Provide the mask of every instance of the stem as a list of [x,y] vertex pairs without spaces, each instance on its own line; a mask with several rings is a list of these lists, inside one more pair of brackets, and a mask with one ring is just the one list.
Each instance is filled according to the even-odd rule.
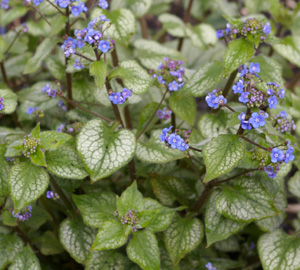
[[189,149],[194,150],[192,151],[202,152],[202,150],[189,146]]
[[81,20],[84,20],[84,18],[80,17],[78,18],[76,18],[70,25],[70,29],[77,21]]
[[94,60],[92,60],[92,59],[85,56],[80,53],[75,51],[75,55],[79,56],[91,62],[94,62]]
[[160,102],[156,108],[155,112],[153,114],[147,123],[142,130],[137,136],[137,138],[138,140],[140,136],[144,133],[151,122],[156,114],[157,111],[160,107],[165,98],[168,91],[168,90],[167,88]]
[[234,81],[238,72],[237,68],[236,70],[231,73],[223,91],[223,96],[226,97],[229,91],[232,87]]
[[[114,113],[117,121],[120,122],[120,123],[122,127],[123,128],[124,128],[124,124],[121,117],[118,107],[116,104],[114,104],[111,102]],[[107,78],[105,85],[106,83],[106,86],[108,94],[109,94],[109,92],[112,88],[108,79]]]
[[148,31],[147,22],[144,16],[142,16],[139,20],[141,28],[142,34],[143,39],[147,39],[149,38],[148,35]]
[[55,9],[59,11],[59,13],[65,16],[65,14],[55,5],[50,1],[48,0],[46,0],[48,3],[52,5]]
[[242,172],[234,176],[228,178],[224,180],[217,182],[218,185],[229,181],[233,179],[242,175],[250,172],[260,170],[258,169],[249,169],[249,170]]
[[289,89],[294,90],[294,88],[299,80],[300,78],[300,70],[295,77],[293,79],[288,87]]
[[63,202],[65,206],[68,210],[73,218],[76,218],[76,214],[72,205],[61,188],[60,187],[52,177],[51,175],[50,177],[50,181],[60,198]]
[[61,94],[58,94],[59,97],[72,105],[76,107],[93,115],[103,120],[110,122],[114,122],[114,121],[99,114],[89,110],[84,107],[80,106],[80,105],[64,96],[63,97],[61,92],[60,92]]
[[173,132],[175,132],[176,128],[176,116],[174,112],[171,114],[171,125],[173,126],[172,131]]
[[114,49],[111,53],[114,67],[118,67],[119,63],[118,57],[115,45],[114,48]]
[[268,148],[265,147],[258,144],[253,141],[242,135],[239,137],[250,143],[264,150],[269,152]]
[[33,7],[36,12],[45,20],[47,24],[51,27],[51,24],[50,23],[44,15],[40,12],[38,8],[37,8],[33,5],[30,6]]
[[18,31],[14,38],[4,53],[5,56],[9,51],[17,39],[21,32],[22,31]]
[[223,104],[223,106],[224,106],[230,110],[230,111],[235,112],[237,112],[235,110],[228,105],[227,104]]
[[5,83],[5,85],[6,83],[8,87],[9,86],[9,82],[7,76],[4,64],[4,62],[0,62],[0,65],[2,77]]
[[[193,0],[190,0],[188,6],[188,7],[185,14],[184,19],[184,23],[186,24],[189,20],[192,6],[193,2]],[[177,50],[180,51],[181,51],[184,39],[184,37],[181,37],[179,40]]]

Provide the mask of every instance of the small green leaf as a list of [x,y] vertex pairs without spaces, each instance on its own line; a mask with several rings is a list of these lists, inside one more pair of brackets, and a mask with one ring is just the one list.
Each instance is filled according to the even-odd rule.
[[35,138],[38,139],[40,139],[40,123],[38,123],[35,128],[31,131],[30,135]]
[[131,11],[123,8],[111,11],[107,11],[99,8],[100,9],[94,9],[92,13],[92,19],[93,19],[100,16],[101,15],[105,15],[110,21],[111,25],[110,27],[106,29],[106,35],[109,36],[114,39],[127,46],[129,44],[129,40],[132,35],[136,32],[136,29],[135,18]]
[[47,173],[43,168],[39,167],[27,162],[17,164],[12,167],[9,177],[10,192],[15,205],[15,212],[20,210],[27,205],[38,198],[43,194],[47,187],[49,183],[49,177]]
[[33,205],[32,207],[32,211],[30,219],[24,221],[24,225],[25,225],[28,227],[36,230],[46,222],[46,221],[51,219],[51,217],[47,211],[43,208],[36,205]]
[[134,135],[131,131],[124,129],[115,132],[103,122],[99,120],[90,120],[83,128],[78,136],[77,143],[77,148],[90,175],[92,182],[96,181],[110,175],[115,171],[124,166],[131,160],[135,152],[136,146],[136,140]]
[[168,48],[154,41],[146,40],[140,39],[142,40],[136,40],[133,45],[138,51],[138,57],[142,65],[150,69],[157,69],[157,68],[161,62],[162,63],[164,58],[167,57],[171,58],[173,60],[182,60],[184,59],[183,55],[179,52],[173,49]]
[[29,270],[27,269],[34,270],[39,270],[41,269],[39,261],[34,253],[29,246],[27,246],[23,248],[23,249],[15,258],[12,264],[10,265],[9,270]]
[[5,114],[10,114],[14,112],[16,108],[17,104],[17,99],[18,99],[17,95],[12,92],[11,90],[7,89],[0,89],[0,97],[4,98],[2,103],[4,106],[4,107],[0,112],[0,114],[4,113]]
[[0,61],[2,61],[4,57],[4,53],[6,48],[6,44],[4,39],[1,34],[0,39]]
[[113,250],[98,251],[94,250],[89,253],[86,263],[86,265],[85,270],[123,270],[125,269],[126,259],[123,255]]
[[89,226],[99,228],[106,220],[114,218],[114,212],[116,209],[116,195],[112,193],[108,192],[102,192],[98,193],[85,195],[77,195],[73,194],[73,199],[76,205],[79,209],[85,223]]
[[42,166],[46,167],[47,166],[45,158],[45,155],[43,151],[42,151],[40,146],[38,146],[35,153],[33,153],[30,155],[30,159],[32,163],[38,166]]
[[187,91],[183,89],[180,91],[176,92],[172,93],[172,94],[169,101],[170,102],[170,106],[173,112],[174,113],[183,120],[185,121],[192,126],[193,126],[195,118],[196,112],[196,103],[194,97]]
[[243,159],[245,153],[245,149],[243,144],[239,141],[239,136],[235,135],[219,135],[206,145],[203,151],[204,159],[206,167],[206,175],[204,181],[205,183],[210,181],[221,175],[225,174],[225,173],[230,171],[237,166],[239,162]]
[[45,63],[49,71],[55,79],[62,81],[66,80],[65,79],[65,67],[62,62],[59,58],[54,56],[55,55],[50,55],[45,59]]
[[259,238],[258,245],[258,251],[261,262],[264,270],[298,270],[300,265],[300,238],[298,237],[288,235],[281,230],[282,229],[278,229],[272,232],[263,235]]
[[204,49],[209,49],[209,47],[213,46],[217,43],[216,30],[209,24],[202,23],[195,26],[187,28],[187,34],[190,38],[194,46],[199,48],[203,50]]
[[78,220],[66,220],[61,223],[59,230],[59,237],[60,241],[64,247],[75,260],[80,263],[84,264],[87,258],[90,249],[94,240],[95,234],[95,230],[83,224],[83,222],[77,219]]
[[188,81],[184,87],[185,88],[189,91],[190,91],[193,96],[199,97],[204,96],[215,87],[217,83],[218,83],[222,80],[223,72],[223,64],[219,62],[215,61],[215,62],[208,63],[204,65],[194,74],[192,76],[189,81]]
[[142,194],[138,191],[136,181],[134,181],[122,194],[120,198],[117,199],[117,208],[120,216],[124,216],[128,211],[133,209],[134,210],[139,211],[137,212],[144,210],[143,198]]
[[128,255],[129,259],[138,264],[142,269],[147,270],[160,270],[160,255],[157,241],[155,236],[153,232],[145,230],[147,231],[142,231],[134,233],[132,238],[129,243],[126,250]]
[[14,21],[16,19],[25,15],[27,11],[26,7],[21,6],[17,6],[1,14],[0,23],[1,26],[5,26],[10,23]]
[[115,249],[125,244],[127,240],[127,238],[130,232],[130,226],[125,225],[124,227],[119,220],[109,220],[105,222],[104,222],[100,228],[96,237],[95,241],[94,241],[92,249],[99,250]]
[[149,198],[145,198],[144,200],[144,204],[145,210],[159,210],[159,211],[151,221],[149,225],[147,225],[147,230],[151,230],[153,232],[163,231],[168,228],[171,223],[176,210],[175,209],[171,209],[163,206],[155,200]]
[[239,222],[250,222],[255,220],[259,220],[265,218],[278,214],[278,211],[275,207],[273,201],[268,192],[265,188],[260,181],[253,178],[247,178],[243,177],[234,181],[233,186],[228,186],[230,185],[223,186],[223,191],[219,198],[217,199],[216,204],[216,208],[219,213],[223,215],[232,220]]
[[181,159],[185,157],[185,154],[179,150],[175,149],[168,148],[164,143],[160,141],[159,135],[161,134],[161,129],[160,131],[156,131],[152,133],[151,139],[146,143],[138,143],[138,146],[136,152],[136,157],[140,160],[144,162],[151,163],[166,163],[174,160]]
[[60,132],[52,131],[47,131],[40,133],[40,137],[41,147],[45,149],[45,150],[56,149],[61,145],[63,144],[72,138],[72,136],[68,134]]
[[225,53],[224,62],[224,75],[227,76],[236,69],[242,64],[246,63],[253,55],[255,51],[253,44],[246,40],[242,38],[236,40],[234,40],[229,43],[228,48]]
[[215,206],[216,202],[220,195],[221,191],[217,190],[212,193],[209,199],[206,210],[205,215],[205,228],[207,243],[207,247],[214,243],[226,239],[233,234],[237,233],[239,231],[247,225],[247,223],[241,223],[233,221],[229,219],[218,213]]
[[40,45],[38,46],[36,51],[34,55],[28,62],[25,68],[24,73],[24,74],[28,74],[36,72],[40,67],[42,62],[48,55],[56,44],[61,39],[56,38],[52,37],[54,38],[48,38],[44,39]]
[[48,166],[47,167],[48,171],[52,173],[57,176],[68,179],[81,179],[85,178],[88,174],[85,169],[80,157],[75,149],[71,146],[67,145],[64,145],[54,150],[48,151],[46,153],[46,158]]
[[203,226],[200,220],[195,218],[193,219],[182,218],[176,215],[172,223],[169,227],[164,233],[164,240],[166,248],[171,258],[173,265],[177,265],[180,261],[185,255],[193,250],[199,245],[202,240],[204,235],[203,230]]
[[164,29],[171,35],[175,37],[184,37],[186,33],[184,22],[178,17],[174,15],[166,13],[159,15],[158,19],[162,24]]
[[105,82],[106,76],[107,74],[106,67],[105,63],[101,60],[100,60],[92,63],[90,67],[90,75],[91,75],[95,78],[95,82],[99,89],[103,89],[102,88]]
[[61,253],[64,252],[64,249],[57,238],[55,234],[51,231],[46,231],[43,235],[41,239],[41,247],[40,249],[42,254],[47,256],[50,255],[56,255]]
[[68,17],[63,15],[58,15],[52,19],[51,22],[51,30],[49,34],[49,36],[53,36],[57,34],[62,30],[66,23],[68,19]]
[[23,247],[23,243],[21,239],[15,235],[5,234],[0,233],[0,251],[1,255],[0,260],[0,269],[5,269],[6,266],[13,261],[16,255],[21,251]]
[[141,94],[148,90],[148,89],[151,85],[153,80],[150,76],[137,62],[133,60],[128,60],[130,61],[124,61],[120,63],[120,67],[112,71],[109,76],[109,79],[114,78],[120,78],[123,80],[124,84],[128,89],[132,89],[132,91],[136,94]]

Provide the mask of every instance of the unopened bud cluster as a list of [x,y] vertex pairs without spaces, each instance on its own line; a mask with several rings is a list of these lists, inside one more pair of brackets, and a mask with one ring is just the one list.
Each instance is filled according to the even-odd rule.
[[13,216],[14,217],[18,219],[19,221],[23,221],[28,220],[31,216],[32,208],[29,204],[29,206],[27,206],[24,210],[20,212],[14,213],[14,210],[11,212]]
[[272,121],[274,124],[274,126],[278,132],[284,133],[291,132],[291,131],[296,129],[296,125],[294,121],[287,118],[287,113],[284,111],[281,112],[273,117],[272,116]]
[[83,126],[83,123],[79,122],[76,122],[74,123],[70,126],[69,126],[67,130],[69,134],[74,134],[74,135],[80,132]]
[[30,136],[32,135],[26,135],[28,136],[24,136],[23,144],[24,148],[23,155],[26,157],[30,157],[30,155],[36,152],[37,148],[40,144],[40,140],[37,139],[33,137]]
[[120,218],[120,221],[122,225],[131,225],[132,227],[132,232],[136,232],[138,228],[138,225],[137,227],[139,220],[138,215],[138,211],[131,209],[123,216],[119,217],[118,211],[115,211],[114,214],[115,216]]
[[156,114],[159,119],[166,120],[171,118],[172,111],[166,107],[165,106],[163,110],[158,110]]
[[56,193],[52,191],[47,191],[46,196],[48,199],[54,199],[55,200],[59,198],[59,195]]

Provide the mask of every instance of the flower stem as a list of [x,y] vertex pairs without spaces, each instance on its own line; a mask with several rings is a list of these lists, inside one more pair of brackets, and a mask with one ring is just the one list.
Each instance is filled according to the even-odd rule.
[[172,132],[175,132],[176,128],[176,116],[174,112],[171,114],[171,123],[173,127],[172,130]]
[[147,39],[149,38],[148,33],[147,20],[146,22],[145,16],[142,16],[139,20],[141,28],[142,34],[143,39]]
[[21,30],[17,32],[14,38],[4,53],[5,56],[9,51],[17,39],[21,32]]
[[33,5],[30,6],[33,7],[36,12],[44,19],[47,24],[51,27],[51,24],[50,23],[44,15],[40,12],[38,8],[37,8]]
[[146,130],[149,125],[152,121],[155,116],[157,111],[160,107],[166,96],[168,92],[168,90],[167,88],[160,102],[156,108],[154,112],[149,120],[142,130],[137,136],[136,138],[139,139],[139,138]]
[[202,152],[202,150],[189,146],[189,149],[194,150],[192,151]]
[[62,92],[59,92],[58,95],[59,97],[72,105],[76,107],[93,115],[103,120],[110,122],[114,122],[114,121],[99,114],[89,110],[84,107],[81,106],[75,102],[62,95]]
[[226,104],[223,104],[223,106],[224,106],[230,110],[230,111],[235,112],[236,112],[233,108]]
[[[184,20],[185,25],[189,20],[190,18],[191,9],[192,9],[193,0],[189,0],[188,8],[187,9],[185,13]],[[181,51],[184,39],[184,37],[181,37],[179,40],[177,48],[178,51]]]
[[92,59],[85,56],[80,53],[75,51],[75,55],[79,56],[91,62],[92,62],[96,61]]
[[264,150],[269,152],[268,148],[265,147],[261,145],[256,143],[253,141],[242,135],[239,137],[246,141]]
[[246,171],[245,171],[233,176],[226,179],[222,180],[218,182],[217,181],[217,185],[227,182],[244,174],[259,170],[260,169],[250,169]]
[[4,64],[4,62],[0,62],[1,73],[2,75],[3,80],[7,86],[9,86],[9,82],[7,76]]
[[229,94],[228,93],[232,86],[238,72],[237,68],[236,70],[231,73],[223,91],[221,92],[223,92],[223,96],[225,97]]
[[49,4],[53,6],[56,10],[58,10],[59,13],[65,16],[65,14],[54,4],[50,1],[48,0],[46,0]]

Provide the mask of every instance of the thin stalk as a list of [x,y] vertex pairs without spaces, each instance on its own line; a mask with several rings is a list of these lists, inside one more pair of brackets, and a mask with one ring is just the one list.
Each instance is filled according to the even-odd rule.
[[65,14],[61,11],[63,10],[61,10],[54,4],[50,1],[49,0],[45,0],[50,4],[57,10],[58,10],[59,13],[65,16]]
[[173,132],[175,132],[176,128],[176,116],[174,112],[171,114],[171,125],[173,126],[172,131]]
[[70,29],[77,21],[81,20],[84,20],[84,18],[80,17],[78,18],[76,18],[70,25]]
[[232,87],[234,81],[236,77],[238,71],[237,69],[231,73],[223,91],[223,96],[226,97],[229,91]]
[[0,62],[0,65],[2,77],[5,83],[5,85],[6,83],[8,87],[9,86],[9,82],[7,76],[4,64],[4,62]]
[[66,207],[73,218],[76,218],[76,214],[74,209],[72,205],[68,199],[63,191],[53,178],[50,175],[50,181],[60,198],[63,202],[65,206]]
[[114,122],[114,121],[99,114],[89,110],[84,107],[81,106],[77,103],[60,94],[58,94],[59,97],[72,105],[76,107],[93,115],[103,120],[110,122]]
[[141,28],[142,34],[143,39],[147,39],[149,38],[148,33],[147,20],[146,22],[145,16],[142,16],[139,20]]
[[155,112],[153,114],[147,123],[142,130],[137,136],[136,138],[139,139],[139,138],[146,130],[149,125],[152,121],[155,116],[157,111],[160,107],[166,96],[168,92],[168,90],[167,88],[160,102],[156,108]]
[[230,110],[230,111],[235,112],[237,112],[235,110],[228,105],[227,104],[223,104],[223,106],[224,106]]
[[[190,0],[188,6],[187,10],[186,10],[184,18],[184,22],[185,24],[189,21],[190,17],[191,10],[193,2],[193,0]],[[181,51],[184,39],[184,37],[181,37],[179,40],[177,48],[178,51]]]
[[94,60],[85,56],[80,53],[75,51],[75,55],[79,56],[91,62],[94,62]]
[[189,149],[194,150],[192,151],[202,152],[202,150],[189,146]]
[[47,24],[51,27],[51,24],[50,23],[44,15],[40,12],[38,8],[37,8],[33,5],[30,6],[33,7],[36,12],[45,20]]
[[236,175],[223,180],[217,182],[217,185],[227,182],[244,174],[259,170],[260,169],[249,169],[249,170],[242,172]]
[[269,152],[269,149],[261,145],[256,143],[253,141],[242,135],[239,137],[246,141],[264,150]]
[[21,32],[22,31],[18,31],[14,38],[4,53],[5,56],[9,51],[17,39]]

